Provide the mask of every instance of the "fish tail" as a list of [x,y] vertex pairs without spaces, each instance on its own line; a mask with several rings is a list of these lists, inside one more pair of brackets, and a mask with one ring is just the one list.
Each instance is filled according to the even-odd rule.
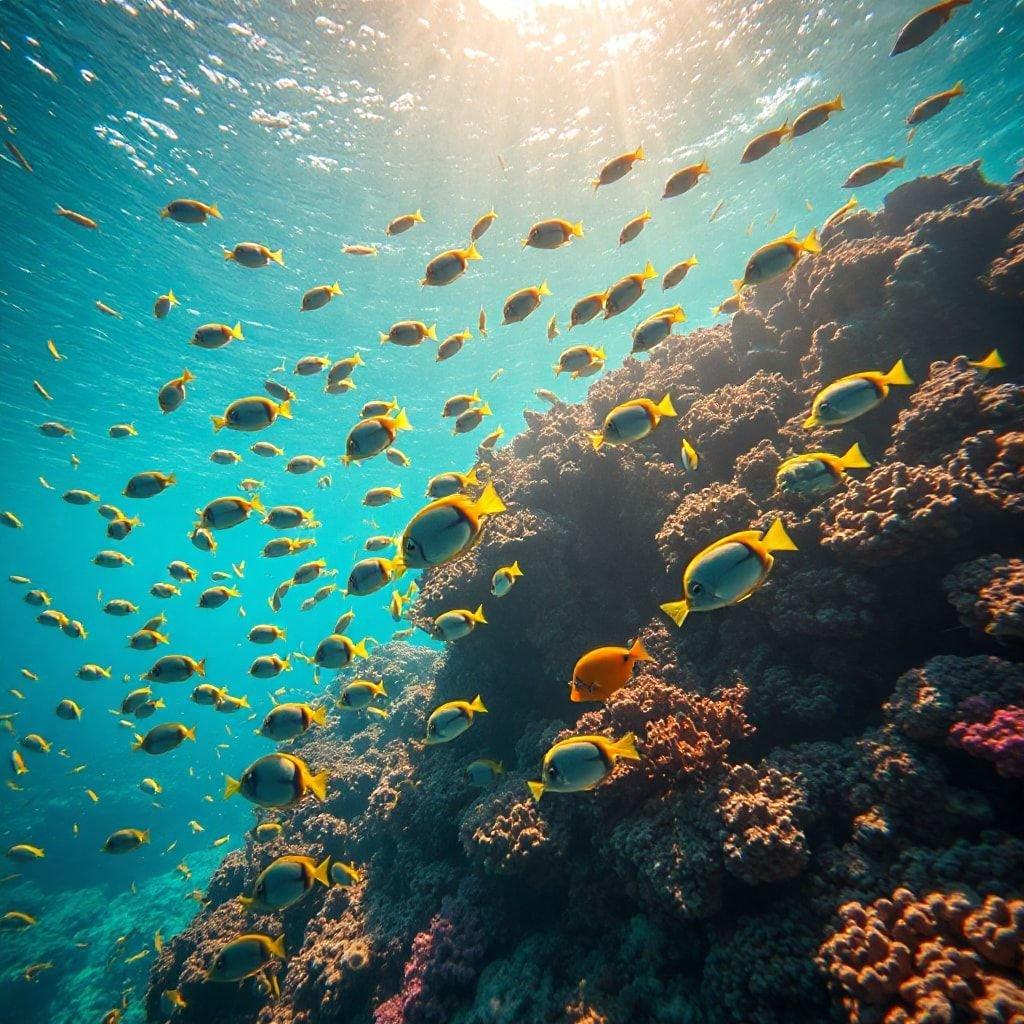
[[478,260],[482,260],[483,258],[476,246],[474,240],[463,253],[464,258],[468,261]]
[[987,370],[995,370],[1005,368],[1006,364],[997,349],[993,349],[985,358],[979,361],[971,361],[970,365],[978,369]]
[[425,338],[435,341],[437,340],[436,323],[426,328],[425,333]]
[[244,335],[242,330],[242,326],[240,322],[236,322],[236,324],[231,328],[230,333],[231,337],[236,340],[244,340]]
[[311,717],[314,724],[321,726],[325,726],[327,719],[327,712],[326,707],[322,706],[313,710]]
[[843,97],[840,92],[835,98],[830,105],[833,111],[844,111],[845,109]]
[[817,253],[821,251],[821,245],[819,241],[816,228],[812,228],[808,234],[799,245],[804,252],[811,253]]
[[645,266],[644,270],[640,276],[644,280],[650,280],[655,278],[658,276],[657,272],[650,261],[648,261]]
[[383,709],[371,706],[366,709],[369,714],[373,714],[383,719],[389,718],[389,713]]
[[368,658],[368,651],[366,647],[366,638],[353,645],[353,651],[352,649],[353,656],[364,658]]
[[240,785],[239,781],[227,775],[225,776],[224,799],[228,799],[240,791]]
[[797,550],[796,545],[789,536],[781,519],[777,518],[761,538],[761,543],[768,552]]
[[498,495],[492,483],[488,482],[481,493],[472,506],[475,513],[479,516],[497,515],[506,511],[506,507]]
[[863,454],[858,443],[854,443],[840,459],[841,465],[845,468],[857,468],[861,469],[870,468],[870,464],[866,459]]
[[963,96],[965,91],[963,80],[956,82],[949,92],[951,96]]
[[890,158],[890,162],[892,167],[897,168],[905,168],[905,157],[900,157],[898,158]]
[[286,952],[284,942],[284,936],[283,934],[277,939],[269,942],[269,949],[275,956],[283,960],[286,960]]
[[488,710],[485,706],[479,694],[474,697],[469,706],[472,711],[479,713],[487,713]]
[[677,415],[676,411],[673,405],[669,394],[666,394],[656,407],[659,415],[672,417]]
[[544,280],[539,286],[537,290],[539,296],[550,296],[552,293],[550,289],[546,280]]
[[640,756],[637,750],[636,745],[635,736],[632,732],[628,732],[618,741],[610,745],[610,751],[615,759],[623,758],[630,760],[640,760]]
[[314,775],[308,775],[307,782],[310,790],[316,798],[322,801],[326,799],[326,794],[328,779],[328,772],[325,770]]
[[665,603],[660,605],[660,609],[668,615],[674,622],[678,626],[682,626],[689,613],[689,607],[685,599],[678,601]]
[[571,235],[578,237],[583,237],[584,233],[583,222],[576,222],[571,225]]
[[330,887],[331,883],[329,872],[331,860],[329,855],[319,864],[315,868],[313,872],[313,878],[317,881],[321,882],[325,887]]
[[424,218],[420,209],[417,209],[411,216],[414,221],[419,222],[424,222]]
[[629,656],[635,661],[653,661],[654,659],[649,653],[639,636],[629,650]]
[[903,360],[901,358],[883,378],[883,382],[888,385],[901,385],[908,386],[914,383],[910,377],[905,367]]
[[223,257],[225,261],[231,261],[235,259],[233,250],[223,249]]
[[534,800],[539,803],[546,787],[542,781],[528,781],[527,785]]
[[514,578],[522,577],[524,575],[521,569],[517,560],[512,563],[509,571],[511,576]]
[[166,296],[168,301],[171,306],[179,304],[179,301],[175,295],[173,290],[169,289]]
[[283,267],[284,266],[283,251],[282,249],[268,251],[268,258]]
[[605,443],[605,439],[603,433],[599,432],[588,434],[588,436],[595,450],[598,451],[602,448]]
[[227,422],[225,417],[215,415],[210,417],[213,424],[214,431],[218,432],[226,426]]
[[478,605],[477,609],[471,613],[470,617],[475,623],[482,624],[487,624],[487,620],[484,616],[482,605]]
[[202,658],[196,663],[195,672],[201,677],[205,677],[206,672],[205,669],[206,663],[206,659]]

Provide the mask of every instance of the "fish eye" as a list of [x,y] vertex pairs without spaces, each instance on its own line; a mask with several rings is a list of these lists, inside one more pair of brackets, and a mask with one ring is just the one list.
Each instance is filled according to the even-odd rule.
[[558,778],[559,772],[557,766],[553,764],[549,764],[547,768],[547,773],[550,779],[554,779]]
[[342,694],[341,701],[344,705],[349,705],[351,701],[350,694],[347,692]]
[[692,581],[689,588],[691,595],[698,596],[703,593],[704,587],[699,581]]

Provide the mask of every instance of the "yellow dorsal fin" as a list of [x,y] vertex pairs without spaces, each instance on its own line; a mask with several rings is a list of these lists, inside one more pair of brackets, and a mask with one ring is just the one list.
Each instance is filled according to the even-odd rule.
[[776,519],[760,539],[761,543],[767,552],[790,550],[797,550],[796,546],[789,536],[781,519]]

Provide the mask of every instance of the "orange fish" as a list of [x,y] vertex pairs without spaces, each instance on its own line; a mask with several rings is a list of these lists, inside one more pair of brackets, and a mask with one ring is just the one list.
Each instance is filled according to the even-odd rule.
[[630,680],[634,665],[639,661],[654,661],[639,638],[630,648],[610,646],[596,648],[583,655],[576,663],[570,687],[570,699],[574,702],[601,701],[606,700]]

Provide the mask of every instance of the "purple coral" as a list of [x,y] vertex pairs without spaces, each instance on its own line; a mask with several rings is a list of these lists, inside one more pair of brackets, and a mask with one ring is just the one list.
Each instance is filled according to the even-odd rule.
[[971,755],[994,763],[999,774],[1009,778],[1024,778],[1024,707],[1011,706],[994,710],[987,719],[979,722],[960,721],[952,724],[949,734],[951,742]]

